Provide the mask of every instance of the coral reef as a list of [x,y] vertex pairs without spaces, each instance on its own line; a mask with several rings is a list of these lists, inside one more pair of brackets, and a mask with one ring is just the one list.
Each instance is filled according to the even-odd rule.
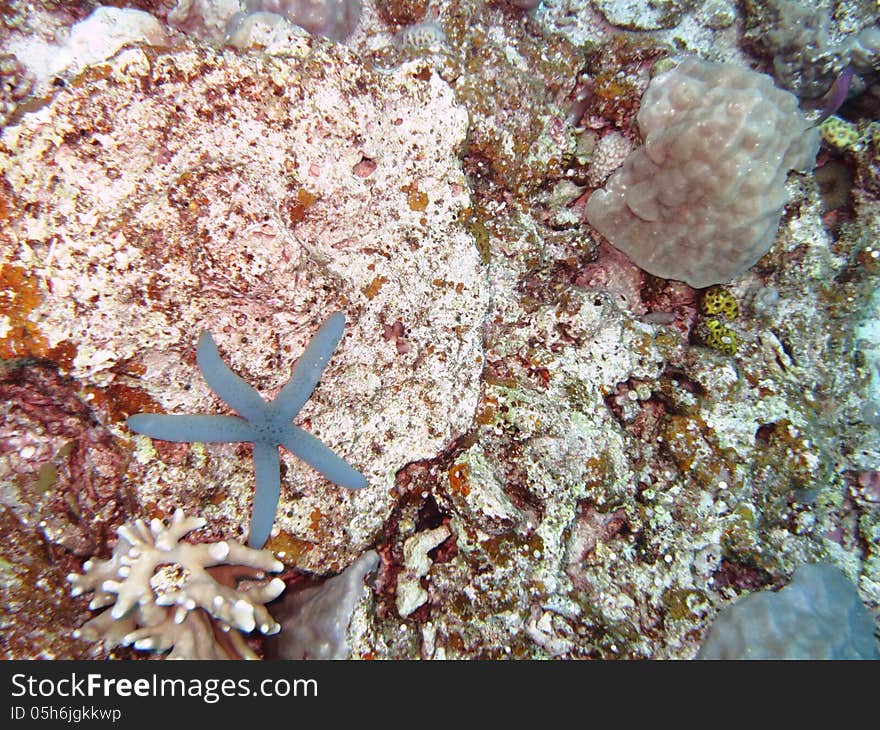
[[[286,475],[276,525],[281,543],[296,535],[303,568],[328,568],[326,561],[352,559],[370,545],[392,507],[393,474],[413,458],[428,457],[468,427],[478,396],[486,289],[484,266],[460,217],[470,202],[457,153],[468,119],[443,81],[417,64],[386,74],[367,71],[345,47],[307,38],[298,58],[186,50],[151,56],[138,47],[124,51],[87,83],[62,89],[39,116],[30,115],[4,133],[0,159],[9,208],[2,253],[11,270],[27,272],[16,290],[28,300],[22,326],[2,330],[0,342],[15,352],[64,353],[65,372],[81,384],[130,393],[152,404],[148,410],[126,402],[126,412],[211,413],[220,403],[191,364],[192,345],[203,327],[216,334],[229,356],[229,365],[269,398],[288,380],[284,363],[305,346],[323,312],[346,311],[346,343],[324,373],[339,389],[336,396],[322,388],[305,406],[297,423],[340,454],[365,454],[365,475],[376,488],[326,503],[331,485],[292,455],[281,456]],[[155,443],[138,445],[133,473],[116,477],[139,484],[138,501],[170,514],[176,506],[199,511],[233,537],[246,528],[253,476],[250,452],[216,444],[203,449]],[[399,319],[407,328],[408,352],[382,338],[383,328]],[[229,105],[216,108],[216,86],[227,88]],[[365,160],[376,164],[366,177],[360,174]],[[434,407],[445,408],[443,420],[431,415]],[[41,233],[29,221],[46,221]]]
[[[780,589],[806,564],[825,562],[841,568],[876,621],[880,611],[880,297],[880,136],[872,78],[875,2],[818,0],[814,8],[828,15],[826,49],[850,48],[846,57],[788,48],[808,62],[799,77],[825,97],[792,111],[802,143],[816,143],[815,108],[840,106],[841,135],[825,137],[815,174],[791,175],[765,200],[775,233],[769,251],[723,286],[703,290],[641,270],[584,219],[584,207],[604,176],[640,145],[639,114],[651,107],[650,87],[684,54],[732,67],[748,86],[774,59],[754,38],[780,22],[773,3],[661,2],[639,16],[631,2],[522,2],[369,0],[344,44],[308,33],[277,13],[252,11],[243,0],[137,0],[123,4],[150,14],[166,36],[161,46],[136,35],[50,77],[39,69],[100,2],[9,1],[0,23],[8,118],[0,140],[0,645],[6,657],[149,658],[156,654],[71,634],[94,618],[85,597],[69,600],[66,575],[111,561],[118,526],[167,519],[179,507],[208,521],[186,546],[245,539],[254,490],[250,444],[174,443],[134,436],[124,423],[133,414],[223,413],[224,406],[196,369],[198,332],[210,329],[230,367],[271,402],[327,312],[345,312],[345,336],[296,423],[364,471],[368,489],[340,490],[282,449],[279,508],[268,541],[296,611],[274,616],[282,631],[239,636],[256,655],[270,656],[288,633],[296,656],[345,655],[354,658],[692,658],[718,615],[749,594]],[[217,644],[219,621],[196,607],[174,652],[243,655]],[[248,576],[209,567],[214,589],[247,590]],[[762,87],[754,96],[756,118],[784,119]],[[720,120],[743,91],[722,86],[714,98]],[[158,569],[154,586],[172,591],[186,572]],[[735,179],[766,189],[769,166]],[[723,179],[730,170],[714,160],[702,180]],[[159,621],[178,614],[178,606],[154,606]],[[695,136],[679,139],[684,156]]]
[[258,658],[242,636],[257,629],[262,634],[276,634],[280,629],[263,604],[277,598],[285,588],[284,582],[276,578],[266,581],[265,572],[278,572],[284,567],[270,552],[249,549],[234,541],[194,544],[180,541],[185,534],[205,526],[204,518],[187,517],[178,509],[168,525],[155,518],[147,525],[142,519],[118,528],[119,539],[109,560],[92,559],[84,563],[84,574],[71,573],[68,577],[74,596],[94,591],[89,607],[95,609],[110,607],[87,622],[75,632],[75,637],[90,641],[101,641],[108,649],[120,645],[159,652],[169,651],[168,659]]

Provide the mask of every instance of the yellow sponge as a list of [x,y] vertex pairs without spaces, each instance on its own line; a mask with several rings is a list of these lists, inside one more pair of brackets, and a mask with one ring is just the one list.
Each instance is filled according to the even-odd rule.
[[832,115],[822,123],[819,127],[820,134],[823,140],[831,146],[840,150],[853,150],[859,141],[859,133],[856,125],[839,117]]
[[702,303],[702,310],[704,314],[712,316],[722,315],[728,320],[734,320],[738,315],[738,305],[736,300],[729,290],[717,286],[709,289],[704,295]]

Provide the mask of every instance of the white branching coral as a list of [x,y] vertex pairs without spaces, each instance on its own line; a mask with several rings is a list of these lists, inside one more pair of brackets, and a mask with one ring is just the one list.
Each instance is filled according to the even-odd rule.
[[253,549],[231,540],[212,543],[193,544],[180,541],[184,535],[207,524],[203,518],[188,517],[178,508],[168,526],[156,518],[148,524],[139,519],[118,528],[119,539],[109,560],[88,560],[84,565],[84,574],[69,574],[73,596],[95,591],[88,608],[96,609],[113,606],[85,623],[74,635],[89,641],[103,641],[108,649],[120,645],[161,652],[171,650],[168,658],[193,659],[257,658],[242,636],[257,629],[264,634],[275,634],[280,628],[263,605],[281,595],[286,585],[278,577],[267,581],[266,572],[279,572],[284,567],[270,551]]

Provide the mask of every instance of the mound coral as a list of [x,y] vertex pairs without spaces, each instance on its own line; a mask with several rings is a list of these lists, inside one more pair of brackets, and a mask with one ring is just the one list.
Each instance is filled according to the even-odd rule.
[[263,605],[283,593],[286,584],[277,578],[266,581],[266,572],[278,572],[284,567],[270,551],[250,549],[235,541],[195,544],[180,541],[184,535],[205,525],[204,518],[187,517],[178,508],[168,526],[156,518],[148,524],[139,519],[118,528],[119,539],[109,560],[88,560],[84,565],[84,574],[69,574],[73,596],[95,591],[89,607],[95,609],[113,606],[85,623],[73,636],[90,641],[102,641],[108,649],[121,645],[160,652],[171,650],[168,659],[193,659],[258,658],[241,635],[257,629],[265,635],[277,633],[280,628]]
[[640,267],[659,277],[681,280],[697,288],[725,282],[749,268],[771,247],[787,196],[783,182],[789,169],[806,170],[812,166],[819,145],[818,131],[809,128],[794,96],[775,87],[769,76],[731,65],[687,58],[676,68],[654,77],[643,98],[637,121],[644,144],[632,152],[604,189],[594,192],[584,209],[587,221]]
[[313,34],[326,37],[332,40],[342,41],[352,34],[361,18],[362,4],[360,0],[248,0],[247,5],[249,12],[264,12],[275,13],[304,28]]
[[747,596],[722,612],[714,622],[698,655],[702,659],[880,659],[880,649],[873,634],[873,621],[854,586],[838,568],[829,564],[814,564],[800,567],[789,585],[776,593],[761,591]]

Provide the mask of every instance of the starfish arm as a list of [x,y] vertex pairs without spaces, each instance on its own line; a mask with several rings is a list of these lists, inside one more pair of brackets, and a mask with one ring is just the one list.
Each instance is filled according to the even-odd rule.
[[360,489],[366,487],[368,483],[365,477],[351,466],[316,437],[292,424],[286,428],[281,440],[282,445],[320,473],[331,482],[352,489]]
[[217,346],[209,332],[205,329],[200,336],[197,348],[197,363],[200,371],[208,384],[221,399],[241,416],[248,420],[264,417],[267,404],[256,390],[230,369],[220,356]]
[[335,312],[323,323],[305,349],[295,365],[291,379],[282,389],[271,404],[284,421],[290,421],[296,416],[313,392],[329,360],[342,337],[346,316],[341,312]]
[[259,443],[254,443],[253,455],[255,474],[255,489],[251,523],[248,539],[249,548],[261,549],[268,539],[275,519],[280,493],[280,459],[277,445]]
[[137,433],[161,440],[177,442],[227,442],[232,443],[254,441],[255,435],[247,421],[235,416],[213,415],[172,415],[147,413],[134,415],[128,418],[126,422],[129,428]]

